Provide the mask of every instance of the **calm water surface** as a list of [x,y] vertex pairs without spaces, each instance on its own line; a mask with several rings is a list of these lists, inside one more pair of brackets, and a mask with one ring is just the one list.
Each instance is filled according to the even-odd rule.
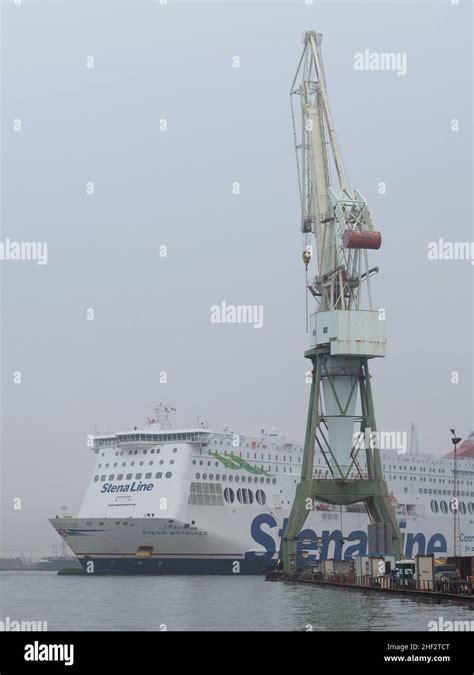
[[474,620],[474,613],[465,607],[455,607],[334,589],[325,589],[292,584],[264,582],[263,577],[158,576],[154,577],[75,577],[59,576],[54,572],[0,572],[0,620],[39,620],[48,622],[48,630],[90,631],[95,630],[159,630],[163,624],[170,630],[232,631],[305,630],[310,623],[316,631],[346,630],[357,631],[419,631],[428,629],[428,622],[442,617],[446,620]]

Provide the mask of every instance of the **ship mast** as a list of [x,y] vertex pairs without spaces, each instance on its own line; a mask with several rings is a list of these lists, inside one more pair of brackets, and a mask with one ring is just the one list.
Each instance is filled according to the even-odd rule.
[[[374,310],[370,280],[379,268],[369,268],[368,249],[380,249],[381,233],[374,230],[367,202],[358,190],[350,188],[345,172],[328,98],[321,53],[321,35],[309,30],[304,37],[304,47],[290,91],[301,210],[301,225],[307,289],[315,299],[316,307],[309,317],[309,347],[304,356],[312,361],[312,379],[301,477],[282,543],[283,563],[287,572],[295,568],[298,535],[315,500],[340,505],[364,501],[372,522],[388,525],[393,550],[400,557],[402,538],[382,471],[368,361],[385,355],[385,317]],[[312,478],[316,443],[328,466],[330,478],[326,480]],[[356,459],[360,449],[365,450],[367,473],[363,474]],[[370,443],[359,443],[361,438],[370,438]],[[313,262],[313,247],[317,253]]]

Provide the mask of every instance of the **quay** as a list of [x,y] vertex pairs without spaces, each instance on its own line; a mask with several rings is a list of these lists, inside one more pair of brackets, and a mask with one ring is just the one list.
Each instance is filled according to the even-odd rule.
[[357,576],[353,574],[326,574],[309,570],[297,572],[287,572],[273,569],[265,571],[265,581],[281,581],[308,584],[323,587],[338,588],[348,590],[389,594],[416,599],[424,599],[436,603],[445,602],[458,605],[470,605],[474,608],[474,583],[470,581],[432,581],[409,579],[399,579],[386,576]]

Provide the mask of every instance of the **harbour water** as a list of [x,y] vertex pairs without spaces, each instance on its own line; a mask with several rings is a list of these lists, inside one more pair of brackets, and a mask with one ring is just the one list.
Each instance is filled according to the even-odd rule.
[[47,621],[47,630],[94,631],[98,630],[127,631],[141,630],[152,631],[166,630],[203,631],[271,631],[275,630],[292,631],[428,631],[430,621],[471,621],[474,613],[465,607],[432,604],[424,602],[338,589],[313,588],[308,586],[265,582],[262,576],[190,576],[110,577],[59,576],[54,572],[1,572],[0,577],[0,620]]

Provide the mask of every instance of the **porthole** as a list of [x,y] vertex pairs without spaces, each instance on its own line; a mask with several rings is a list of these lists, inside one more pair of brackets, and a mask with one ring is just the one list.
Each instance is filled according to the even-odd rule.
[[100,476],[96,475],[94,477],[94,482],[97,482],[99,478],[99,477]]
[[165,478],[169,479],[170,477],[171,479],[172,473],[172,472],[168,471],[167,473],[166,471]]
[[203,480],[206,480],[207,478],[207,473],[203,473],[202,476]]
[[173,453],[176,453],[177,452],[177,448],[174,448],[173,451]]

